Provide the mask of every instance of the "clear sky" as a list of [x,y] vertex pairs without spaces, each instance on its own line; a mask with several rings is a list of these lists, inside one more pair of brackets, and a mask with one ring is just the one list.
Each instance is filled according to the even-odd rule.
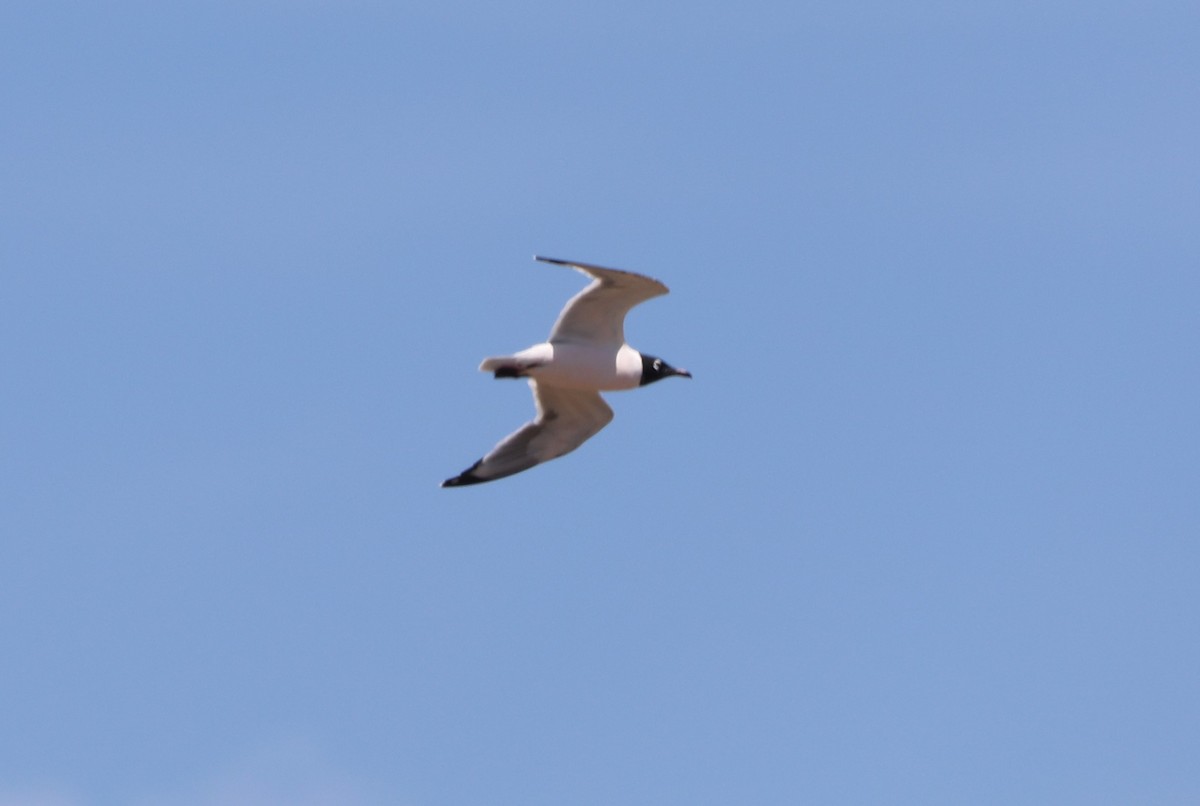
[[[0,25],[0,806],[449,806],[453,804],[1193,804],[1200,800],[1200,53],[1196,2],[429,2],[48,2],[5,2]],[[533,414],[528,388],[477,373],[480,359],[540,342],[582,276],[531,260],[535,253],[643,271],[673,288],[629,316],[629,341],[696,375],[609,397],[616,420],[573,455],[496,483],[449,491],[438,488]]]

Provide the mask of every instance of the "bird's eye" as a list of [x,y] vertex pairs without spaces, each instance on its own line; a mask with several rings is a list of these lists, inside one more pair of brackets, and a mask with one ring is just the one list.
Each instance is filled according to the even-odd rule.
[[656,370],[660,370],[662,366],[662,361],[660,360],[655,360],[653,363],[653,368]]

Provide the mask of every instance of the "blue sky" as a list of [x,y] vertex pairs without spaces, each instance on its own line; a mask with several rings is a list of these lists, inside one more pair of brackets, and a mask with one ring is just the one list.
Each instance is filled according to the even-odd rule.
[[[1199,12],[1193,3],[533,3],[514,5],[327,2],[9,3],[0,12],[0,413],[0,805],[15,806],[294,804],[1184,804],[1200,800],[1200,593],[1200,381],[1196,350],[1200,289]],[[532,414],[528,389],[476,373],[479,359],[539,342],[582,277],[530,260],[535,253],[641,270],[673,288],[629,316],[629,341],[696,374],[609,399],[617,419],[575,454],[507,480],[457,491],[437,488]]]

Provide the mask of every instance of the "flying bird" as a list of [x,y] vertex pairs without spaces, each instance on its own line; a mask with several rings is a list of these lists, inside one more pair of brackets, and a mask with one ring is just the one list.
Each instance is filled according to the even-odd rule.
[[612,421],[613,413],[599,393],[637,388],[671,376],[692,377],[689,371],[673,367],[660,358],[637,351],[625,343],[623,321],[630,308],[669,291],[660,281],[632,272],[537,256],[538,261],[574,268],[594,279],[586,288],[569,300],[556,321],[547,341],[511,355],[485,358],[478,369],[494,373],[495,378],[528,378],[536,408],[536,417],[496,445],[489,453],[460,474],[443,482],[441,487],[455,487],[497,480],[520,472],[573,451]]

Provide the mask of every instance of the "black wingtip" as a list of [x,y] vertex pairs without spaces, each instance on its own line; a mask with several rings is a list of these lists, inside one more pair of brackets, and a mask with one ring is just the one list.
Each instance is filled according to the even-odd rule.
[[458,476],[443,481],[440,486],[442,488],[465,486],[489,481],[491,479],[476,477],[473,472],[482,464],[482,458]]
[[569,261],[537,255],[534,255],[534,259],[537,261],[566,266],[570,266],[574,265]]

